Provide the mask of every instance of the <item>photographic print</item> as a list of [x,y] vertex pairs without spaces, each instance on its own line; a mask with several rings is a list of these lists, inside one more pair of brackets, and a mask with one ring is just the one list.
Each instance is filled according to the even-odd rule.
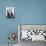
[[18,40],[20,44],[20,46],[28,46],[26,45],[30,46],[32,46],[30,45],[34,42],[37,43],[41,42],[39,43],[44,42],[46,41],[46,25],[35,25],[31,24],[33,25],[29,24],[19,24],[18,27]]
[[15,17],[14,12],[14,7],[6,7],[6,17],[9,18],[14,18]]

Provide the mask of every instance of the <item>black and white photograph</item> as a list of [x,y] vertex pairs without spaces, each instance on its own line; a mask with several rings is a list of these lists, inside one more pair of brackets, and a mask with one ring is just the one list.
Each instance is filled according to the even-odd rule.
[[[40,45],[38,46],[43,45],[43,43],[46,43],[46,25],[37,25],[25,24],[21,24],[19,25],[18,26],[18,37],[19,39],[18,40],[20,44],[20,46],[34,46],[34,44],[36,45]],[[42,44],[40,44],[40,43],[41,43]]]
[[14,18],[15,17],[14,12],[14,7],[6,7],[6,17],[9,18]]

